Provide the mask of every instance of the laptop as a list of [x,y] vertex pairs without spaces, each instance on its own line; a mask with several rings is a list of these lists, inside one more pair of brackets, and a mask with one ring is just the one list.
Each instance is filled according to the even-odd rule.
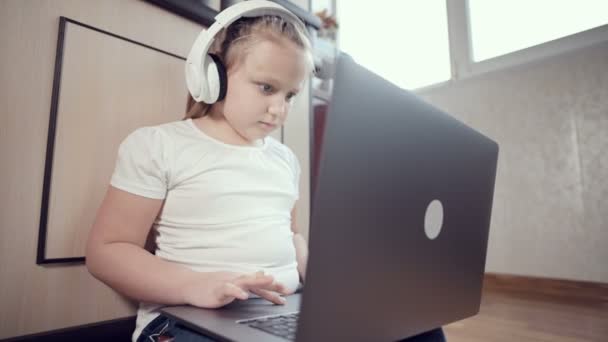
[[204,309],[186,306],[165,307],[162,312],[177,319],[184,325],[220,341],[397,341],[474,315],[479,312],[499,146],[495,142],[447,114],[362,67],[346,54],[340,54],[335,69],[334,88],[327,116],[311,220],[308,266],[304,291],[287,297],[287,304],[279,307],[259,298],[234,302],[221,309]]

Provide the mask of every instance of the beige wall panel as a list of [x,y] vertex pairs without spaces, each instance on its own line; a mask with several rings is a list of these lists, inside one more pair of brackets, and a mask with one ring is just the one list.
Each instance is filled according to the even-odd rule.
[[299,188],[300,196],[296,205],[297,211],[296,224],[306,239],[308,238],[310,209],[310,149],[309,144],[310,128],[309,124],[310,120],[309,109],[309,80],[306,83],[295,100],[294,105],[284,125],[284,143],[291,148],[298,158],[300,165],[301,171]]
[[[59,17],[63,16],[180,56],[186,56],[202,26],[143,1],[129,0],[84,1],[80,0],[2,0],[0,4],[0,42],[2,49],[0,56],[0,156],[0,184],[4,195],[0,203],[0,303],[4,309],[0,313],[0,339],[133,315],[134,305],[91,277],[83,265],[61,266],[37,266],[35,262],[47,138]],[[81,146],[65,146],[67,150],[57,151],[57,161],[71,153],[81,154],[85,159],[91,156],[84,153],[92,142],[115,139],[107,135],[93,136],[84,134],[92,125],[80,111],[87,101],[99,101],[103,96],[93,97],[83,89],[107,89],[109,81],[101,78],[99,84],[83,83],[82,99],[76,97],[69,102],[60,103],[63,116],[71,115],[75,129],[66,124],[60,139],[73,139],[73,133],[88,141]],[[301,208],[298,220],[300,226],[308,228],[308,103],[302,99],[294,109],[284,131],[285,139],[299,157],[303,168]],[[169,99],[169,88],[175,81],[172,74],[156,85],[156,76],[149,75],[149,94],[162,94],[161,105],[169,109],[182,104],[185,94],[176,99]],[[133,112],[137,118],[143,111],[151,111],[150,104],[127,101],[121,105],[109,102],[97,109],[102,114],[121,107],[125,113]],[[90,203],[81,208],[80,200],[69,203],[65,210],[81,210],[89,213],[97,199],[93,198]],[[71,247],[74,254],[80,253],[82,233],[73,246],[65,245],[49,253],[54,254]],[[81,163],[73,169],[75,177],[91,172],[92,165]],[[76,83],[63,81],[62,95],[76,94]],[[83,186],[94,188],[101,186],[97,181],[90,183],[76,179]],[[125,84],[121,84],[119,89],[131,89],[130,78],[124,75]],[[65,77],[75,80],[86,75],[79,75],[73,71]],[[116,43],[97,36],[101,45]],[[62,226],[58,216],[54,216],[52,225]],[[106,169],[95,170],[101,179],[103,173],[111,172]],[[107,68],[106,61],[99,60],[99,68]],[[99,125],[111,125],[104,118]],[[114,156],[99,156],[113,161]],[[56,161],[55,169],[58,173],[60,162]],[[141,54],[147,58],[154,58],[152,54]],[[218,0],[212,0],[212,6],[217,6]],[[169,67],[165,71],[168,75],[173,70]],[[304,92],[301,97],[308,99],[308,94]],[[80,218],[83,223],[91,218]],[[57,140],[57,146],[66,142]],[[108,144],[107,150],[116,149]],[[115,132],[117,137],[125,132]],[[65,187],[60,182],[55,187]],[[126,114],[122,120],[132,117]],[[57,212],[65,209],[52,208]],[[175,113],[162,113],[169,116]]]
[[202,3],[217,11],[220,11],[221,7],[221,0],[201,0]]
[[[309,79],[297,97],[288,118],[285,123],[283,128],[284,140],[283,142],[292,149],[299,159],[301,169],[300,186],[300,197],[297,203],[297,218],[296,223],[299,228],[308,241],[310,218],[310,120],[310,102]],[[308,11],[308,0],[289,0],[293,3]]]
[[608,45],[603,44],[528,64],[487,74],[421,92],[423,97],[498,141],[501,149],[499,159],[495,198],[486,270],[492,272],[604,282],[608,282],[608,218],[608,182],[606,178],[608,162],[605,152],[608,144]]
[[[131,304],[91,277],[83,265],[51,267],[36,266],[35,262],[46,145],[59,17],[64,16],[185,57],[201,26],[142,1],[126,0],[88,1],[72,0],[2,0],[0,4],[0,43],[2,47],[0,62],[0,183],[3,195],[0,204],[0,276],[2,282],[0,289],[0,339],[4,338],[132,315],[135,309]],[[147,104],[135,108],[132,103],[125,109],[141,113]],[[158,85],[150,84],[151,88],[168,86],[170,80]],[[81,165],[84,173],[87,165]],[[184,101],[183,95],[177,101]]]
[[47,258],[83,257],[87,236],[112,174],[119,144],[130,132],[139,127],[174,121],[184,117],[186,87],[184,83],[183,68],[184,60],[71,23],[67,23],[65,37],[61,87],[57,117],[57,126],[47,230]]

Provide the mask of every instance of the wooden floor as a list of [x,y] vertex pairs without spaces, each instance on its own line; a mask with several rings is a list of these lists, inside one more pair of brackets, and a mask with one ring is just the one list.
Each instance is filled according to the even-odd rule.
[[484,290],[480,312],[477,316],[448,325],[444,329],[448,342],[525,342],[529,341],[558,342],[608,342],[608,300],[604,297],[568,296],[539,293],[491,288]]

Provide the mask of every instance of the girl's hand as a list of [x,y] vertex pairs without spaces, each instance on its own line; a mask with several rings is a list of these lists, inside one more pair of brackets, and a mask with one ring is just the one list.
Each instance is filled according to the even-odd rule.
[[245,300],[249,297],[249,292],[253,293],[275,304],[281,305],[285,304],[285,299],[278,294],[286,295],[291,293],[282,284],[274,281],[274,276],[265,275],[262,271],[251,274],[241,274],[230,272],[214,272],[197,274],[184,289],[184,297],[187,304],[204,308],[218,308],[227,305],[236,299]]

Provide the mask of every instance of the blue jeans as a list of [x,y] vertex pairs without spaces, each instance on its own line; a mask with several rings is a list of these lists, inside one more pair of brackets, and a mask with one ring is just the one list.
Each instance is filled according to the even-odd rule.
[[[212,338],[205,336],[186,327],[180,324],[173,319],[162,315],[160,315],[151,322],[143,329],[141,334],[136,342],[150,342],[163,341],[167,340],[177,342],[216,342]],[[441,328],[405,339],[399,342],[446,342],[444,334]]]
[[161,314],[153,320],[145,327],[136,342],[154,342],[163,341],[186,342],[216,342],[216,341],[190,329],[180,324],[175,320]]

